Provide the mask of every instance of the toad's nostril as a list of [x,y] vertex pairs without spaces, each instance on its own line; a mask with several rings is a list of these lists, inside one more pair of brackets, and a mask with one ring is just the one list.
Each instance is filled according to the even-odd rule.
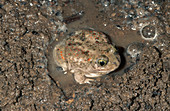
[[117,62],[113,62],[114,65],[117,66],[118,66]]
[[117,54],[116,58],[119,63],[121,62],[120,56],[118,55]]

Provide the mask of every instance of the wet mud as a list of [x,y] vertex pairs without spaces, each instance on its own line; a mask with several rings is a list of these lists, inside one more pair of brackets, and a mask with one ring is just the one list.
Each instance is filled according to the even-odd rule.
[[[52,110],[57,111],[64,110],[79,110],[86,111],[90,110],[95,111],[107,111],[112,110],[116,111],[133,110],[147,110],[166,111],[170,110],[169,106],[170,96],[170,90],[169,86],[170,76],[169,77],[170,66],[169,57],[170,59],[169,39],[170,30],[169,25],[170,21],[169,2],[165,0],[149,0],[145,1],[141,0],[126,0],[122,1],[116,0],[36,0],[29,1],[25,0],[1,0],[0,3],[0,110],[16,110]],[[55,64],[52,53],[55,46],[71,33],[81,29],[93,29],[107,34],[116,46],[121,57],[122,62],[119,68],[115,71],[102,77],[98,78],[91,84],[78,85],[75,81],[72,74],[68,74],[64,75],[62,69]]]

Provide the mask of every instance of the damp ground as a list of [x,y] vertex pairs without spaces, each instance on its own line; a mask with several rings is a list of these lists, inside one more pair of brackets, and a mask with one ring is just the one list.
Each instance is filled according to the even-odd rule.
[[[126,110],[169,110],[169,103],[170,99],[169,95],[170,91],[169,86],[169,75],[170,65],[169,60],[170,56],[169,49],[169,23],[168,19],[170,15],[168,11],[169,7],[167,1],[161,0],[160,1],[154,0],[143,3],[142,1],[125,1],[125,3],[119,1],[109,0],[66,0],[52,1],[35,0],[31,2],[25,0],[19,1],[8,0],[10,1],[1,0],[0,3],[0,82],[0,110],[84,110],[113,110],[117,111]],[[69,34],[80,29],[92,29],[104,32],[106,34],[110,37],[117,47],[122,58],[122,63],[119,69],[112,73],[101,78],[96,79],[96,81],[91,84],[79,85],[75,82],[71,74],[64,75],[61,69],[55,65],[51,52],[56,44],[61,41]],[[157,39],[152,41],[143,40],[140,33],[140,29],[148,23],[153,25],[157,29],[158,35]],[[132,51],[134,49],[140,52],[136,56],[128,55],[127,50],[128,46],[135,43],[142,44],[141,47],[132,47]],[[141,12],[145,14],[137,15]]]

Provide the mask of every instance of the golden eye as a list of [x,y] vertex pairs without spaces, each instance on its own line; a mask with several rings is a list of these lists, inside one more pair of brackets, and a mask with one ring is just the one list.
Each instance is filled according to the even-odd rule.
[[98,65],[104,67],[102,66],[106,66],[109,60],[108,57],[104,56],[106,55],[101,55],[103,56],[99,57],[99,59],[97,59],[97,63]]

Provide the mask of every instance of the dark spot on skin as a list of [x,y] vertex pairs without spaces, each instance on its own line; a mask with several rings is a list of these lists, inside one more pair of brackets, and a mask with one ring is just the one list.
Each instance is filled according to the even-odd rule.
[[72,43],[68,43],[68,46],[72,45],[70,44]]
[[86,38],[85,37],[85,33],[80,34],[82,35],[78,35],[80,36],[80,40],[84,41]]
[[116,50],[114,53],[114,55],[118,55],[119,54]]
[[86,43],[89,43],[89,41],[86,41]]
[[107,50],[106,48],[106,52],[109,52],[111,48],[108,48]]
[[81,41],[85,41],[87,39],[83,36],[81,36],[80,39]]
[[89,52],[89,51],[85,51],[84,54],[86,55],[90,55],[88,54]]
[[99,37],[94,38],[97,40],[99,40]]
[[94,51],[97,49],[93,48]]
[[96,34],[97,33],[93,33],[94,37]]
[[117,63],[115,62],[112,63],[116,66],[117,66]]
[[99,41],[96,41],[96,43],[99,43]]
[[82,45],[82,43],[78,42],[75,43],[80,46]]
[[92,33],[92,30],[90,30],[89,33]]
[[89,48],[93,47],[93,45],[89,45]]

